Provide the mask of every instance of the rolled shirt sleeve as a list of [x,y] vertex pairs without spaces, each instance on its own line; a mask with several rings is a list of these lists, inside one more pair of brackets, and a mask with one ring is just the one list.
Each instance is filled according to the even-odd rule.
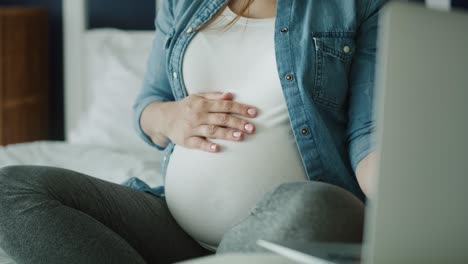
[[172,1],[164,1],[161,9],[158,13],[155,20],[155,35],[151,52],[147,64],[147,68],[142,89],[135,102],[133,107],[134,113],[134,126],[136,129],[138,134],[145,142],[159,150],[164,150],[167,146],[159,146],[153,143],[150,137],[143,132],[140,121],[142,113],[147,106],[154,102],[162,102],[173,101],[175,100],[171,89],[166,68],[167,50],[167,45],[168,41],[171,37],[172,32],[173,18],[171,4]]
[[387,1],[383,0],[369,0],[368,7],[356,37],[356,43],[357,49],[354,57],[350,74],[350,88],[349,107],[348,111],[349,115],[349,121],[347,131],[347,137],[349,149],[349,156],[353,170],[355,171],[360,161],[375,150],[375,143],[374,135],[375,123],[373,119],[373,108],[375,81],[376,53],[378,22],[378,16],[382,6]]

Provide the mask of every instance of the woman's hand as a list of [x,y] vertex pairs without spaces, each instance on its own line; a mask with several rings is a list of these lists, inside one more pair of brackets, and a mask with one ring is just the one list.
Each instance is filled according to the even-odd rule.
[[[257,112],[256,108],[248,105],[238,103],[233,101],[233,94],[216,92],[214,93],[204,93],[191,95],[179,101],[162,103],[158,102],[150,105],[146,108],[142,115],[141,121],[143,129],[153,140],[157,144],[163,141],[162,138],[168,138],[176,144],[187,148],[198,149],[210,152],[218,152],[220,149],[219,145],[210,142],[206,139],[221,139],[235,141],[242,141],[245,133],[250,134],[254,133],[256,127],[252,123],[238,117],[234,116],[235,115],[252,118],[257,116]],[[156,125],[154,120],[159,120]]]

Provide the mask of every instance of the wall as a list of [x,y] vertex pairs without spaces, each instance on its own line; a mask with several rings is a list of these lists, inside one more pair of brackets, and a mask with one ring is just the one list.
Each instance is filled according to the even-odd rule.
[[88,1],[89,21],[89,28],[116,27],[122,29],[132,29],[149,30],[154,29],[154,20],[156,7],[155,0],[139,0],[135,1],[129,0],[94,0]]
[[465,8],[468,9],[468,1],[466,0],[452,0],[452,2],[453,6],[461,8]]
[[448,2],[446,3],[450,2],[451,4],[451,6],[458,8],[464,8],[468,9],[468,1],[466,0],[408,0],[411,2],[429,2],[434,4],[437,5],[448,6],[444,3]]

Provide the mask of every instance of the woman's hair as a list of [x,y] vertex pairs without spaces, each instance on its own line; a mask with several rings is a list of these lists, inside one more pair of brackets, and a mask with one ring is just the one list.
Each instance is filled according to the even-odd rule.
[[[238,21],[239,18],[246,15],[247,11],[251,5],[255,0],[242,0],[240,12],[233,20],[229,22],[226,26],[228,28]],[[220,10],[209,20],[199,28],[198,27],[197,31],[201,31],[206,28],[218,18],[221,16],[221,15],[225,10],[234,0],[227,0],[226,2]]]

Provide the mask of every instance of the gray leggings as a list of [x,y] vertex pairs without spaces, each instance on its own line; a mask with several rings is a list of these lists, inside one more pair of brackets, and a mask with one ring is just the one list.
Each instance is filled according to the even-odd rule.
[[[0,247],[18,263],[34,263],[39,264],[72,263],[169,263],[213,254],[203,248],[180,228],[171,215],[164,200],[150,194],[68,170],[48,167],[28,166],[14,166],[0,169]],[[356,242],[361,241],[363,224],[364,204],[348,192],[327,184],[315,182],[282,184],[273,192],[266,195],[243,221],[226,233],[216,253],[261,251],[255,245],[255,241],[260,238],[275,241],[290,240],[313,241],[339,241]]]

